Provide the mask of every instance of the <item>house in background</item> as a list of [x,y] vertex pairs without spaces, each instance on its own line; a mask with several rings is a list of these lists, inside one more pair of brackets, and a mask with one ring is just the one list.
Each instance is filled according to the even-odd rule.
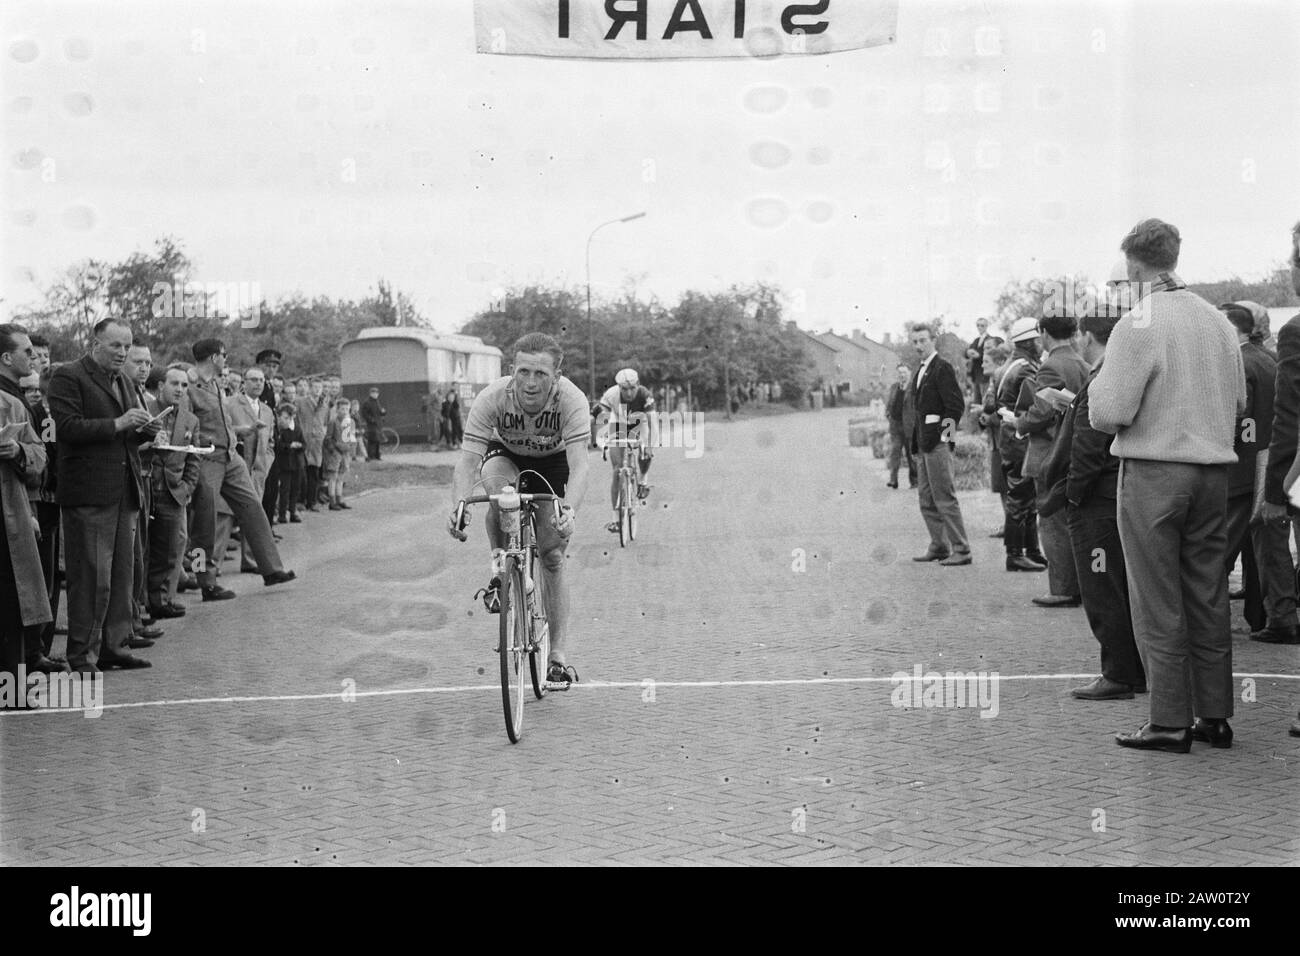
[[834,386],[840,394],[865,394],[871,397],[884,397],[894,379],[894,371],[900,359],[893,348],[867,337],[861,330],[854,330],[848,337],[832,332],[817,333],[814,338],[835,351],[834,374],[825,378],[826,384]]

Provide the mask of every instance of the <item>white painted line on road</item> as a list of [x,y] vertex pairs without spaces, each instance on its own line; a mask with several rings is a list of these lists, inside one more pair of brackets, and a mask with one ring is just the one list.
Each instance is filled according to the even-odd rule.
[[[572,685],[579,690],[611,689],[748,687],[895,683],[896,677],[874,677],[696,681],[660,681],[648,678],[639,681],[585,682]],[[103,711],[191,705],[336,700],[343,701],[343,692],[312,694],[214,697],[204,698],[171,699],[104,704],[99,708]],[[500,692],[500,683],[480,685],[395,689],[347,692],[347,698],[380,697],[423,694],[442,694]],[[1095,678],[1095,673],[1049,674],[998,675],[999,682],[1026,681],[1077,680]],[[28,710],[0,710],[0,717],[13,717],[58,714],[83,714],[84,708],[45,708]],[[1300,680],[1300,674],[1236,673],[1233,678],[1285,680]],[[951,672],[972,673],[958,669]],[[912,674],[904,679],[916,680]]]

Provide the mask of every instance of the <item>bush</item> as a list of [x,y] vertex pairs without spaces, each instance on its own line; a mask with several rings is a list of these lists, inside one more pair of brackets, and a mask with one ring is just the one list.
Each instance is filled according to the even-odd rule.
[[988,490],[990,486],[990,449],[986,440],[981,436],[959,433],[956,437],[956,446],[953,459],[953,476],[955,489],[959,491],[972,490]]

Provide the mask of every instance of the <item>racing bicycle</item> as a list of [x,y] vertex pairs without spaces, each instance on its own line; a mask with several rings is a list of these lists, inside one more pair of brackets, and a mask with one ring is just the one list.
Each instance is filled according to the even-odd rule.
[[[627,450],[623,456],[618,472],[618,529],[620,546],[625,547],[636,536],[638,511],[642,503],[638,491],[641,480],[639,461],[645,454],[645,447],[640,437],[616,437],[610,436],[606,443],[603,458],[607,456],[610,447],[621,447]],[[634,448],[637,454],[631,453]]]

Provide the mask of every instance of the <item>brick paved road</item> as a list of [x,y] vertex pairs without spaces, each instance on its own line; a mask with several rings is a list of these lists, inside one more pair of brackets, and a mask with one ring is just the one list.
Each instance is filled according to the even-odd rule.
[[[539,862],[1240,864],[1300,862],[1300,743],[1285,732],[1300,695],[1300,680],[1258,677],[1257,702],[1238,704],[1235,748],[1180,756],[1123,751],[1110,734],[1142,723],[1146,700],[1089,705],[1068,698],[1069,676],[1096,672],[1096,652],[1081,611],[1043,611],[1028,604],[1044,580],[1000,570],[1000,542],[983,537],[999,521],[996,499],[984,493],[963,496],[977,551],[974,567],[949,570],[908,560],[924,543],[913,492],[884,489],[882,463],[846,446],[845,409],[709,427],[706,455],[694,461],[662,451],[652,474],[657,487],[641,538],[624,552],[605,530],[605,466],[600,462],[572,555],[579,619],[573,655],[585,684],[527,709],[526,739],[515,747],[505,740],[491,649],[494,622],[469,597],[488,577],[480,517],[469,546],[453,543],[442,530],[446,490],[389,490],[358,500],[351,514],[318,516],[286,531],[286,556],[304,580],[268,591],[252,576],[226,578],[241,598],[218,606],[198,604],[148,653],[152,671],[108,674],[108,703],[305,694],[305,699],[171,704],[108,710],[97,721],[60,713],[0,718],[0,858],[9,863],[255,863],[298,864]],[[1001,673],[998,716],[983,720],[976,709],[893,708],[890,673],[930,668]],[[1295,675],[1300,652],[1250,644],[1238,619],[1237,673]],[[310,697],[337,694],[354,680],[358,699]]]

